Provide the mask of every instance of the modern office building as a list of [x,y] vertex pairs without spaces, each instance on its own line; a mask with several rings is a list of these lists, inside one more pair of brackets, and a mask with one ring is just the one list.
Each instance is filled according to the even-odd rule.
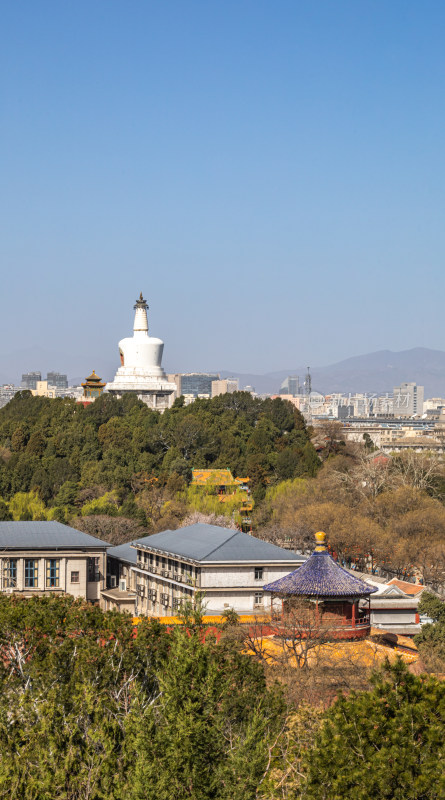
[[239,389],[239,383],[238,379],[221,379],[212,381],[212,385],[211,394],[212,398],[223,394],[237,392]]
[[42,380],[41,372],[31,372],[22,374],[22,378],[21,385],[24,389],[35,390],[37,387],[37,382]]
[[406,382],[394,387],[393,394],[394,398],[393,403],[393,410],[394,416],[411,416],[423,414],[424,392],[424,386],[419,386],[413,382]]
[[59,389],[68,389],[68,382],[67,375],[56,372],[47,372],[47,380],[48,386],[53,387]]
[[195,397],[206,396],[211,397],[213,381],[219,380],[220,376],[216,373],[183,373],[168,375],[168,379],[176,384],[177,389],[176,396],[186,395]]
[[293,376],[289,376],[285,379],[281,385],[279,394],[290,395],[294,397],[301,393],[300,380],[299,376],[295,375]]

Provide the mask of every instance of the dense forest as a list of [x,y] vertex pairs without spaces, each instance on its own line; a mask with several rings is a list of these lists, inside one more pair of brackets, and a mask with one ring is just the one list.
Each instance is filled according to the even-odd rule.
[[[284,479],[315,474],[319,461],[310,439],[302,416],[292,405],[279,399],[262,401],[242,392],[224,395],[212,400],[198,400],[186,408],[181,398],[161,416],[131,395],[125,395],[121,401],[106,394],[86,408],[69,399],[36,398],[24,390],[0,411],[0,514],[16,519],[54,518],[64,522],[74,515],[105,514],[137,519],[141,524],[154,525],[152,505],[175,500],[190,480],[192,468],[230,468],[234,475],[250,477],[254,499],[261,500],[267,487]],[[154,487],[157,501],[149,496]]]
[[99,610],[68,597],[24,598],[0,596],[0,798],[27,800],[283,800],[364,800],[387,797],[402,800],[440,800],[445,797],[444,757],[445,683],[432,677],[411,675],[401,661],[388,662],[372,676],[360,692],[350,691],[328,707],[308,704],[303,695],[290,702],[283,688],[255,657],[244,654],[244,642],[231,634],[232,624],[205,627],[198,609],[184,609],[182,624],[168,628],[155,621],[141,620],[136,627],[129,616]]

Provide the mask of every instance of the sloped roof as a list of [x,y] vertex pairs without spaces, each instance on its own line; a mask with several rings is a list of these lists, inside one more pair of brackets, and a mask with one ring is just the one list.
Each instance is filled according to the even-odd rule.
[[263,587],[265,591],[289,595],[326,597],[357,596],[366,596],[377,591],[377,588],[353,576],[334,561],[326,549],[319,551],[314,551],[307,561],[299,568],[283,578],[268,584]]
[[0,548],[19,549],[52,549],[61,548],[65,549],[106,548],[109,543],[78,530],[55,521],[1,521],[0,526]]
[[132,546],[135,542],[129,542],[116,546],[107,548],[107,555],[114,558],[131,563],[136,564],[137,560],[137,552]]
[[396,598],[406,598],[408,595],[399,587],[395,585],[389,585],[385,584],[384,586],[379,587],[379,597]]
[[403,581],[395,578],[388,581],[388,586],[396,586],[407,594],[412,595],[418,594],[424,590],[426,586],[419,584],[414,584],[407,581]]
[[144,546],[197,561],[213,563],[218,562],[280,562],[301,563],[306,559],[302,556],[251,536],[236,529],[228,529],[217,526],[199,523],[172,531],[168,530],[139,539],[132,543],[133,547]]
[[192,469],[192,485],[206,486],[215,485],[226,485],[230,486],[235,485],[241,485],[251,479],[247,478],[235,478],[229,469]]
[[[92,374],[87,377],[86,379],[86,383],[100,383],[102,379],[96,374],[94,370],[93,370]],[[81,384],[84,385],[86,384]]]

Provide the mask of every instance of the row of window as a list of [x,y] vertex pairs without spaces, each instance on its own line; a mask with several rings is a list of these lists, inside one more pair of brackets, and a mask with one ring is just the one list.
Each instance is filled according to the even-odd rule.
[[192,600],[193,596],[193,590],[183,589],[179,597],[173,595],[172,587],[161,584],[156,584],[149,581],[146,583],[136,583],[136,593],[140,599],[139,603],[148,605],[149,600],[154,605],[158,602],[165,607],[172,605],[173,608],[179,609],[184,600]]
[[[139,550],[138,549],[137,554],[139,563],[143,563],[144,567],[148,569],[154,569],[164,571],[171,573],[198,577],[200,571],[199,568],[175,560]],[[263,580],[263,567],[254,567],[254,580]]]
[[198,567],[194,567],[190,564],[181,562],[173,559],[138,550],[137,552],[138,562],[143,564],[145,568],[158,571],[184,575],[197,578],[200,571]]
[[[24,584],[25,588],[37,588],[39,583],[39,560],[35,559],[24,559]],[[10,559],[3,559],[3,588],[17,588],[17,565],[18,559],[12,558]],[[60,587],[60,559],[46,559],[46,579],[45,584],[46,588],[56,588]],[[88,557],[88,581],[92,582],[96,582],[100,580],[100,572],[99,557]],[[71,571],[70,578],[70,583],[79,583],[79,571]]]

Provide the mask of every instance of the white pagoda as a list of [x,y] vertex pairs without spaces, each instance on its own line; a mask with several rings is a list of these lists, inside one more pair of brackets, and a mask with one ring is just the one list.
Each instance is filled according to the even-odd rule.
[[104,390],[120,398],[125,392],[133,392],[152,409],[162,411],[171,406],[175,396],[176,384],[169,382],[161,364],[164,345],[163,340],[148,335],[147,303],[141,294],[134,307],[135,313],[133,332],[133,337],[124,338],[119,343],[119,349],[121,365],[118,369],[112,382],[108,382]]

